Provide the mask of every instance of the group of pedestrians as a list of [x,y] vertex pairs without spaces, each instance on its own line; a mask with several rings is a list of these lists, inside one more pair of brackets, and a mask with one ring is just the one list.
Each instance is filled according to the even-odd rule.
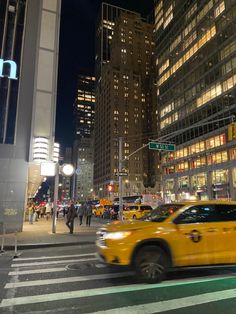
[[74,228],[74,219],[77,217],[79,217],[79,222],[81,226],[83,223],[83,218],[85,215],[86,219],[86,225],[89,226],[90,226],[91,222],[92,210],[92,205],[86,202],[78,207],[78,209],[77,210],[73,201],[71,201],[69,208],[68,208],[66,225],[67,225],[70,231],[70,234],[73,234]]

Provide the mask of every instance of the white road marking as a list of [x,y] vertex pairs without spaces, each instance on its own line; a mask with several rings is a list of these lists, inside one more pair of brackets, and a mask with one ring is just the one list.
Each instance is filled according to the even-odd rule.
[[236,289],[225,290],[221,291],[213,292],[181,298],[163,301],[150,303],[147,304],[130,306],[106,310],[95,312],[92,314],[124,314],[122,313],[131,314],[146,314],[159,313],[172,310],[180,309],[192,306],[200,305],[227,299],[236,298]]
[[[42,295],[29,295],[25,297],[20,297],[5,299],[3,299],[0,305],[0,308],[9,307],[19,305],[33,304],[38,303],[80,298],[89,297],[112,294],[146,290],[157,289],[170,286],[179,286],[189,284],[189,282],[176,282],[178,283],[162,284],[140,284],[126,285],[121,286],[100,288],[83,290],[72,291],[56,293],[50,293]],[[157,313],[162,306],[163,302],[165,302],[164,310],[165,308],[165,311],[170,303],[173,309],[189,306],[189,304],[194,305],[210,302],[226,299],[232,298],[236,298],[236,289],[230,289],[217,292],[203,294],[201,295],[195,295],[191,297],[181,298],[179,299],[156,302],[152,309],[148,307],[151,305],[149,303],[145,309],[142,309],[144,305],[136,306],[134,311],[129,313],[138,313],[137,311],[139,307],[142,308],[141,313]],[[128,313],[124,308],[117,313]],[[196,284],[203,281],[199,280],[194,281],[190,283]],[[215,279],[205,280],[206,281],[215,281]],[[111,313],[110,310],[106,312],[107,313]],[[216,279],[221,280],[226,278]],[[103,310],[101,313],[105,313]]]
[[50,268],[40,269],[26,270],[20,271],[22,270],[17,271],[13,271],[8,273],[9,276],[17,276],[21,275],[36,274],[46,273],[57,272],[67,271],[68,270],[64,267],[60,268],[60,267],[56,268]]
[[23,263],[15,264],[17,263],[12,264],[11,267],[30,267],[46,265],[53,264],[65,264],[77,262],[83,262],[95,260],[99,260],[96,258],[88,258],[86,259],[79,259],[63,260],[53,261],[41,262]]
[[96,280],[102,280],[114,278],[120,278],[129,276],[133,275],[133,272],[124,272],[120,273],[111,273],[95,275],[81,276],[70,277],[51,279],[35,280],[29,281],[25,281],[14,283],[15,282],[9,283],[8,282],[5,286],[6,289],[13,288],[25,287],[38,286],[46,285],[59,284],[69,283],[74,282],[78,282]]
[[79,257],[90,256],[94,256],[97,254],[95,253],[88,253],[86,254],[79,254],[67,255],[51,256],[32,257],[26,258],[28,257],[24,258],[16,258],[18,259],[13,261],[15,262],[22,261],[39,260],[51,259],[64,258]]

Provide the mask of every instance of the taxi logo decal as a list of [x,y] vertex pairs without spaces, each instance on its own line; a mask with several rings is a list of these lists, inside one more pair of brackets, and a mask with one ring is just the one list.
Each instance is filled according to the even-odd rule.
[[190,239],[195,243],[196,243],[200,242],[202,237],[200,232],[197,230],[192,230],[190,233]]

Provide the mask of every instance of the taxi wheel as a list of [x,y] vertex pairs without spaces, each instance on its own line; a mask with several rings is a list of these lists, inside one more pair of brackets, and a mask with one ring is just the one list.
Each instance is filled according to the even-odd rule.
[[160,248],[155,246],[146,246],[148,247],[143,247],[138,253],[136,257],[135,266],[135,268],[138,280],[142,282],[151,283],[157,283],[163,280],[165,277],[168,265],[168,259],[165,252]]
[[136,215],[133,215],[133,219],[136,220],[137,219]]

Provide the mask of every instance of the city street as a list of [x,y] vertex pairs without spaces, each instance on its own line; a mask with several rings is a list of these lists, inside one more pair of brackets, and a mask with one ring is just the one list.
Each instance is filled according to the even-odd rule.
[[0,313],[92,313],[165,313],[235,313],[236,297],[236,267],[224,267],[195,270],[187,270],[170,273],[166,281],[159,284],[139,284],[130,270],[119,267],[108,267],[100,263],[96,258],[94,245],[84,245],[52,248],[36,249],[22,251],[18,258],[13,259],[10,252],[5,253],[0,256],[0,288],[1,294]]

